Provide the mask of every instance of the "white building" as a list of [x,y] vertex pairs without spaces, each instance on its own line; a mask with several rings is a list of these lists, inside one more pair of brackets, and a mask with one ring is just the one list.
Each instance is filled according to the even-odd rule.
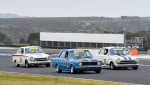
[[124,44],[124,34],[102,34],[86,33],[58,33],[44,32],[40,32],[40,44],[41,46],[56,47],[64,47],[71,48],[86,47],[93,47],[98,48],[108,46],[123,46]]

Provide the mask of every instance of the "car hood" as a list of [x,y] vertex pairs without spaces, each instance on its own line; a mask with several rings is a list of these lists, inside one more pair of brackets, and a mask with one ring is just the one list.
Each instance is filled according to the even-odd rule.
[[137,58],[135,56],[127,55],[112,55],[112,57],[120,58],[122,60],[135,60]]
[[92,58],[74,58],[76,59],[80,62],[93,62],[102,61],[100,59]]
[[42,53],[36,53],[32,54],[26,54],[31,57],[31,56],[35,58],[47,58],[49,55]]

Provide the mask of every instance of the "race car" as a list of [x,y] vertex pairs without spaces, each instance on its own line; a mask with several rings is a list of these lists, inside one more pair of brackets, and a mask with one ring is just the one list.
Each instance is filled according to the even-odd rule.
[[13,54],[12,57],[12,62],[14,62],[16,67],[19,67],[21,65],[25,65],[27,68],[31,66],[44,65],[46,65],[46,67],[50,67],[51,60],[50,59],[50,55],[44,53],[41,47],[37,46],[27,46],[23,47],[18,48],[18,50],[17,50],[16,54]]
[[100,73],[101,71],[102,63],[101,59],[99,59],[93,58],[91,54],[88,50],[84,49],[64,49],[66,50],[61,50],[57,58],[53,58],[51,59],[52,61],[52,65],[55,69],[56,67],[56,72],[59,73],[63,72],[62,71],[62,70],[69,71],[73,74],[75,74],[78,70],[79,72],[88,71],[95,71],[96,73]]
[[93,56],[95,58],[103,59],[102,60],[103,66],[108,66],[112,69],[123,68],[125,69],[130,68],[128,67],[135,69],[133,70],[137,70],[139,65],[139,59],[137,57],[133,56],[132,57],[127,48],[123,47],[103,47],[102,49],[101,47],[99,53]]

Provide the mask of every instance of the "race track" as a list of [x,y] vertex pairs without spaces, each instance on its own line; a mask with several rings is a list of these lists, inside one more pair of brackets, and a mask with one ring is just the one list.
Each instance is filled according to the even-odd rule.
[[140,65],[138,70],[134,70],[130,69],[130,68],[126,70],[122,69],[118,70],[111,70],[108,68],[103,68],[100,74],[96,74],[93,70],[93,73],[92,71],[88,72],[88,71],[83,73],[71,74],[70,72],[64,71],[61,73],[56,73],[55,69],[52,67],[41,66],[35,67],[26,68],[25,66],[15,67],[14,63],[11,62],[11,58],[13,57],[7,56],[0,56],[1,60],[0,58],[0,71],[13,72],[23,73],[36,74],[44,75],[48,76],[52,75],[53,76],[69,77],[80,78],[88,79],[101,80],[110,81],[119,82],[130,83],[139,84],[143,84],[150,85],[150,59],[140,59],[140,64],[142,65]]

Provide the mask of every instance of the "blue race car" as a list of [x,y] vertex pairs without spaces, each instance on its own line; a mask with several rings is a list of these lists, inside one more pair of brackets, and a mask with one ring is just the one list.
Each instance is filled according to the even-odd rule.
[[97,59],[93,58],[91,54],[88,50],[80,49],[68,49],[64,50],[61,50],[57,58],[53,58],[51,59],[52,63],[52,65],[55,69],[56,68],[57,73],[61,73],[63,69],[64,70],[67,71],[71,71],[72,74],[76,73],[77,71],[81,72],[86,71],[95,71],[96,73],[100,73],[101,71],[102,65],[102,61],[101,59]]

